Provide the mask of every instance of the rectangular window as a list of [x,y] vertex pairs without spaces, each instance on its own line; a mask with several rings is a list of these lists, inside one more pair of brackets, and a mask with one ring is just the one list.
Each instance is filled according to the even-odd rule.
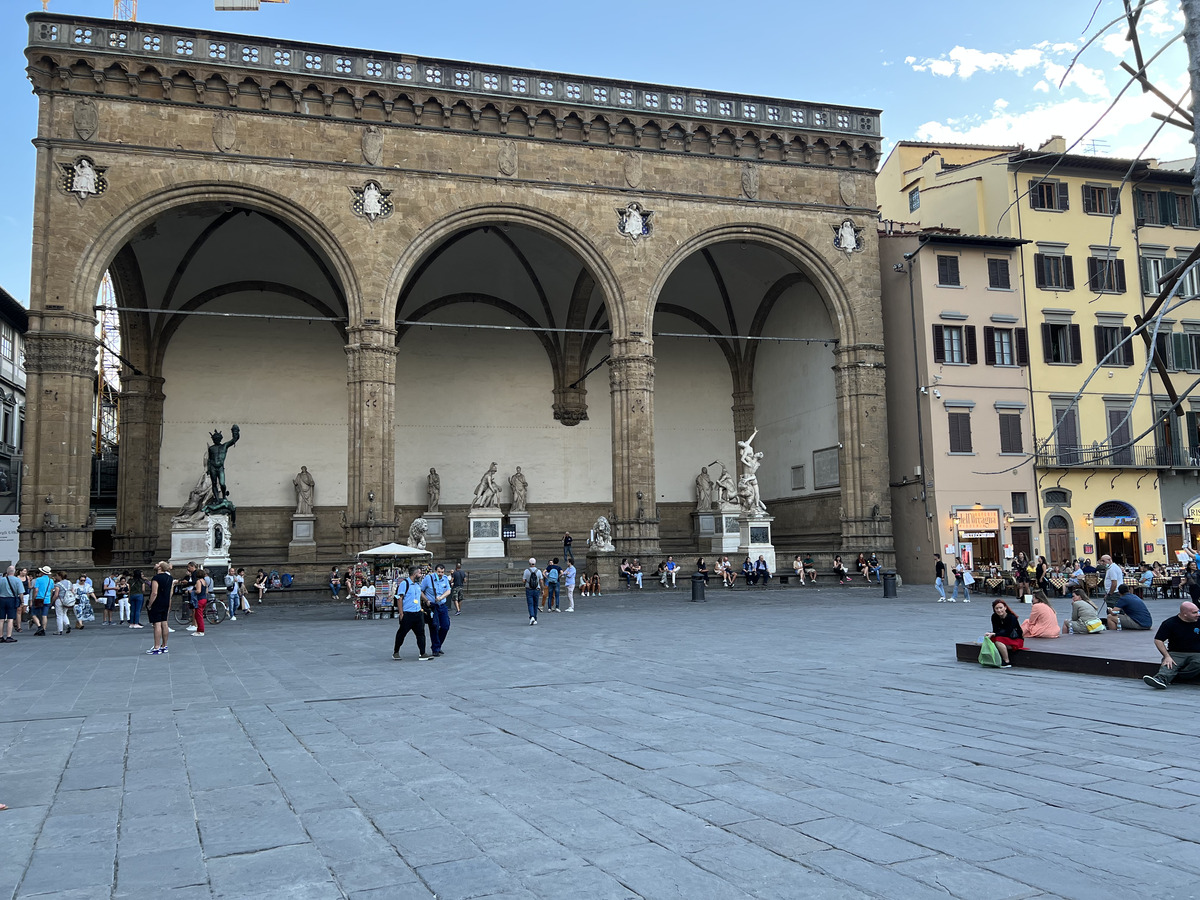
[[1160,292],[1159,282],[1168,272],[1166,257],[1148,256],[1141,256],[1140,264],[1143,292],[1148,295],[1156,295]]
[[1013,413],[1003,413],[999,414],[1000,448],[1000,453],[1023,453],[1023,446],[1021,428],[1021,415]]
[[949,444],[951,453],[973,453],[972,447],[970,421],[970,413],[950,412],[948,416],[949,424]]
[[1085,184],[1082,188],[1083,209],[1085,213],[1109,215],[1120,213],[1119,194],[1119,188],[1102,185]]
[[1171,334],[1172,351],[1171,356],[1171,368],[1183,371],[1192,371],[1200,369],[1200,334],[1192,332],[1176,332]]
[[986,325],[984,330],[985,354],[985,361],[988,365],[1011,366],[1015,364],[1013,333],[1013,329],[993,328]]
[[1012,492],[1011,497],[1011,510],[1013,514],[1028,514],[1028,498],[1026,492]]
[[1126,466],[1133,464],[1133,451],[1130,445],[1131,437],[1130,421],[1127,417],[1127,409],[1111,407],[1106,410],[1109,430],[1108,439],[1109,446],[1108,450],[1112,464]]
[[1195,227],[1195,206],[1191,194],[1181,194],[1169,191],[1160,191],[1158,195],[1158,224],[1173,225],[1181,227]]
[[1187,465],[1186,459],[1188,455],[1184,443],[1181,439],[1180,427],[1181,421],[1171,410],[1169,406],[1157,405],[1155,409],[1155,439],[1157,463],[1161,466]]
[[[1131,329],[1121,326],[1096,325],[1095,330],[1095,342],[1097,358],[1097,365],[1108,366],[1133,366],[1133,353],[1132,342],[1126,339],[1131,333]],[[1108,356],[1115,348],[1116,352],[1112,356]]]
[[1011,289],[1009,270],[1009,260],[1005,259],[990,258],[988,261],[989,287],[995,289]]
[[1042,179],[1035,179],[1029,181],[1029,194],[1030,204],[1033,209],[1067,211],[1069,207],[1068,185],[1064,182]]
[[5,329],[0,333],[0,354],[4,359],[13,360],[13,338],[12,334],[9,330]]
[[920,208],[920,193],[919,186],[911,190],[908,195],[909,205],[910,212],[914,212]]
[[1080,460],[1080,452],[1077,409],[1072,406],[1063,405],[1054,407],[1053,412],[1055,423],[1055,429],[1053,442],[1057,448],[1057,462],[1061,465],[1076,465]]
[[[1179,296],[1183,298],[1193,298],[1200,294],[1200,266],[1194,265],[1191,268],[1185,271],[1180,280]],[[1172,271],[1184,262],[1184,258],[1173,260]]]
[[1038,253],[1034,255],[1035,282],[1037,287],[1050,290],[1074,290],[1074,284],[1072,260],[1071,256]]
[[958,257],[949,255],[937,255],[938,275],[938,284],[941,286],[960,286],[959,269],[959,261]]
[[1124,261],[1120,259],[1093,257],[1087,259],[1088,271],[1089,289],[1095,292],[1122,293],[1126,292],[1126,281]]
[[1080,328],[1075,324],[1043,323],[1042,330],[1044,361],[1053,364],[1076,365],[1082,363],[1082,354]]
[[933,341],[934,361],[940,363],[964,363],[972,365],[978,363],[975,326],[953,326],[933,325]]
[[1136,215],[1143,225],[1160,225],[1157,196],[1154,192],[1138,190],[1135,194]]

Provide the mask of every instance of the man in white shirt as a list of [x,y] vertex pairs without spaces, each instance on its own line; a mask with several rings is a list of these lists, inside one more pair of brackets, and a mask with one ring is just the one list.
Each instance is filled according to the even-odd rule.
[[1124,572],[1121,567],[1114,563],[1110,555],[1106,554],[1101,557],[1100,561],[1105,570],[1104,579],[1105,597],[1106,601],[1116,595],[1120,586],[1124,581]]

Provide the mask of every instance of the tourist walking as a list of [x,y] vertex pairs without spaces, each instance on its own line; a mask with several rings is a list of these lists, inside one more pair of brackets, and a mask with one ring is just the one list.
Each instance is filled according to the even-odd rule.
[[522,574],[522,578],[525,589],[530,626],[536,625],[541,586],[541,573],[536,564],[536,558],[529,558],[529,565]]
[[92,603],[98,602],[90,582],[85,575],[81,574],[74,585],[76,616],[81,630],[85,627],[85,623],[94,623],[95,619]]
[[429,624],[430,648],[432,656],[439,657],[443,655],[442,647],[450,627],[448,600],[451,590],[450,580],[446,577],[444,564],[438,563],[434,572],[429,573],[421,580],[421,591],[425,606],[430,612]]
[[231,566],[227,571],[224,577],[224,583],[227,590],[227,603],[230,613],[230,621],[236,621],[240,603],[240,597],[238,593],[237,573]]
[[151,580],[150,586],[148,618],[153,630],[153,648],[146,653],[153,655],[168,653],[168,642],[169,630],[168,621],[169,609],[175,583],[170,573],[169,562],[161,561],[154,566],[156,573]]
[[211,582],[203,568],[197,568],[194,573],[195,579],[192,589],[192,597],[194,606],[195,624],[188,627],[194,637],[205,636],[205,630],[204,614],[210,596]]
[[35,636],[46,636],[45,626],[48,624],[53,588],[52,572],[49,566],[43,566],[39,568],[39,575],[35,578],[31,591],[30,620],[37,625],[37,629],[34,633]]
[[461,564],[456,564],[455,568],[450,577],[452,590],[451,597],[454,607],[456,616],[461,614],[461,605],[464,598],[464,594],[467,577],[467,573],[462,570]]
[[557,558],[553,558],[545,573],[547,587],[546,610],[550,611],[561,612],[560,596],[559,591],[560,586],[561,570]]
[[406,578],[397,580],[393,595],[401,608],[401,615],[395,638],[392,659],[401,660],[399,651],[408,632],[414,632],[418,646],[420,662],[434,658],[426,654],[424,623],[421,605],[422,591],[420,585],[415,579],[418,572],[418,566],[409,566]]
[[567,612],[573,613],[574,609],[573,599],[574,591],[576,586],[577,572],[573,560],[566,560],[567,566],[563,571],[563,580],[568,600],[568,605]]
[[957,602],[959,586],[963,587],[964,598],[964,602],[971,602],[970,597],[969,584],[966,580],[967,572],[961,560],[957,560],[953,569],[955,581],[951,597],[948,602]]
[[945,585],[946,567],[939,554],[935,554],[935,586],[939,594],[939,598],[937,602],[946,602]]
[[73,586],[65,572],[60,571],[56,576],[57,580],[54,591],[54,607],[56,615],[57,635],[65,635],[71,632],[71,620],[74,616],[75,600]]
[[564,532],[563,541],[563,558],[564,562],[574,562],[573,554],[572,550],[573,540],[569,532]]
[[0,643],[13,643],[18,641],[12,637],[13,624],[17,615],[17,611],[21,598],[21,584],[16,575],[16,570],[14,566],[9,566],[0,582]]
[[237,611],[247,615],[253,614],[253,610],[250,604],[245,585],[245,569],[240,567],[236,571],[235,579],[240,605]]

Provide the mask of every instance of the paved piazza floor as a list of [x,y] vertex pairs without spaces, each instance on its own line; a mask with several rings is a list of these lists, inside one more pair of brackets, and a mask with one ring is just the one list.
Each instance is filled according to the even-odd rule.
[[[821,592],[711,592],[707,605],[685,603],[684,591],[579,600],[576,614],[547,615],[529,628],[523,599],[472,601],[452,623],[444,659],[417,663],[411,636],[400,663],[389,658],[395,622],[352,621],[346,607],[280,608],[212,628],[203,640],[176,633],[168,657],[148,657],[149,630],[92,627],[66,637],[30,638],[0,647],[5,696],[0,719],[0,882],[0,896],[221,898],[859,898],[1178,898],[1200,896],[1200,780],[1196,776],[1199,688],[1154,692],[1139,682],[1045,672],[985,670],[953,660],[953,641],[986,631],[988,604],[935,605],[930,587],[904,587],[897,601],[825,587]],[[1156,619],[1175,607],[1159,600]]]

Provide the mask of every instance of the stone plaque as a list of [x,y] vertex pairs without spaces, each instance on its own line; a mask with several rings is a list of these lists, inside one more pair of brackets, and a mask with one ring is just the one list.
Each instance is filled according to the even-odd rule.
[[78,137],[84,141],[89,141],[95,135],[98,125],[98,111],[96,105],[92,100],[85,98],[76,102],[73,115],[73,126]]
[[745,163],[742,168],[741,177],[742,190],[744,195],[747,199],[756,200],[759,195],[759,171],[757,167],[749,163]]
[[838,447],[831,447],[820,450],[813,451],[813,479],[814,489],[818,490],[838,487],[840,483],[838,464]]
[[364,162],[372,166],[377,166],[381,165],[384,140],[383,131],[377,126],[371,124],[365,131],[362,138],[362,153]]
[[770,529],[765,526],[750,526],[750,544],[765,544],[769,543],[770,537]]
[[500,538],[500,522],[496,519],[488,519],[486,520],[479,520],[471,522],[472,528],[472,538]]
[[307,541],[313,539],[314,531],[314,525],[313,521],[297,520],[293,522],[293,540],[302,540]]
[[225,111],[216,111],[214,115],[213,130],[213,138],[216,148],[222,152],[228,152],[234,148],[237,136],[237,122],[233,113]]
[[723,533],[732,534],[739,533],[739,522],[737,516],[726,516],[722,518],[724,522],[723,529]]
[[190,537],[186,538],[182,538],[179,543],[179,548],[182,553],[202,556],[206,554],[207,550],[207,541],[205,537]]
[[518,150],[516,142],[510,140],[501,144],[498,156],[498,166],[500,173],[507,176],[511,176],[515,174],[517,170],[518,160]]
[[624,172],[626,181],[629,187],[637,189],[641,184],[643,179],[643,168],[641,155],[629,152],[624,154]]

